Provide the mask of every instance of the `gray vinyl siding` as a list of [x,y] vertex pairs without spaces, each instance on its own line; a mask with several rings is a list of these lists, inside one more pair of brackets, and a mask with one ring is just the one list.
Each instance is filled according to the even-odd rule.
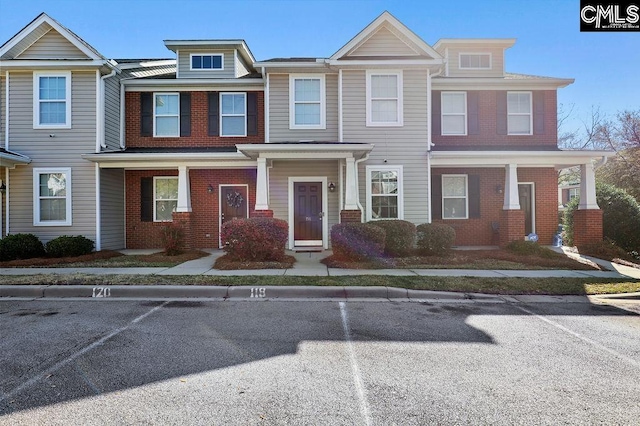
[[383,27],[379,30],[358,48],[348,54],[348,56],[356,57],[359,56],[391,56],[395,57],[402,56],[418,56],[418,53],[412,49],[403,41],[386,28]]
[[338,141],[338,74],[326,74],[325,78],[326,86],[326,129],[289,129],[289,74],[271,74],[269,78],[269,142],[287,142],[303,140],[311,140],[327,142],[333,142]]
[[366,71],[343,71],[343,130],[345,142],[373,143],[375,147],[371,153],[368,161],[360,164],[359,177],[360,201],[366,208],[366,165],[374,165],[403,166],[404,206],[404,219],[417,224],[426,223],[428,219],[427,138],[427,71],[405,70],[403,74],[403,127],[366,127]]
[[101,220],[101,237],[102,249],[118,250],[125,247],[125,213],[124,190],[125,177],[124,170],[120,169],[101,169],[100,174],[100,182],[101,198],[100,202]]
[[[460,47],[449,47],[448,52],[448,61],[449,77],[459,77],[463,76],[472,77],[499,77],[504,75],[504,51],[500,48],[484,48],[474,47],[470,48]],[[491,70],[486,70],[459,69],[459,53],[491,53]]]
[[24,51],[24,52],[18,55],[18,59],[87,59],[87,56],[65,38],[59,33],[52,29]]
[[[6,122],[6,104],[5,106],[6,98],[6,90],[5,73],[0,74],[0,146],[4,148],[5,142]],[[4,175],[0,175],[0,179],[2,180]]]
[[[180,50],[178,53],[177,69],[179,78],[204,78],[208,79],[213,78],[236,78],[236,70],[234,58],[234,49],[211,49],[198,49]],[[223,70],[196,70],[192,71],[190,62],[191,54],[220,54],[220,53],[224,55]]]
[[243,76],[249,74],[249,67],[245,62],[239,54],[235,63],[236,70],[235,75],[235,77],[238,78]]
[[43,24],[34,29],[21,40],[2,57],[5,58],[14,58],[34,43],[41,37],[47,33],[52,28],[48,23],[43,23]]
[[[95,164],[80,158],[81,154],[94,152],[96,141],[96,71],[79,72],[74,71],[72,75],[71,112],[72,129],[33,129],[33,72],[12,72],[10,78],[10,96],[11,100],[10,121],[11,138],[10,149],[30,157],[32,161],[28,166],[19,166],[10,171],[11,198],[10,203],[10,233],[35,233],[45,242],[61,235],[83,235],[95,241],[96,235],[96,201]],[[33,168],[46,167],[71,168],[72,180],[72,226],[33,226]]]
[[105,80],[105,142],[107,146],[107,150],[117,150],[120,146],[120,90],[119,77],[116,73],[116,75]]

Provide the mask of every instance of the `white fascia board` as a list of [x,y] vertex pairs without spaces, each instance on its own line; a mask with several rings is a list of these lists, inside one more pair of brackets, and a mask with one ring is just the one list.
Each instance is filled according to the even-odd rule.
[[253,63],[254,68],[258,68],[262,67],[267,68],[323,68],[327,66],[324,59],[320,59],[315,62],[257,62]]
[[111,67],[108,61],[104,60],[27,60],[11,59],[9,60],[0,60],[0,68],[28,68],[39,69],[60,68],[69,69],[84,68],[108,66]]
[[84,159],[95,162],[106,162],[134,160],[139,161],[174,161],[178,160],[182,161],[199,160],[247,160],[246,156],[239,152],[209,153],[203,153],[176,152],[172,153],[103,153],[83,154],[80,156]]
[[463,151],[431,151],[431,166],[435,168],[442,167],[462,167],[466,166],[483,167],[503,167],[509,164],[516,164],[525,167],[552,167],[560,169],[589,163],[594,160],[599,160],[614,155],[614,151],[601,151],[577,150],[575,151]]
[[468,78],[464,77],[448,78],[436,78],[432,78],[432,86],[433,90],[460,90],[464,89],[471,90],[487,90],[488,88],[496,90],[506,89],[515,90],[529,90],[533,89],[542,90],[553,90],[567,86],[573,83],[575,79],[557,79],[553,78],[533,79],[505,79],[500,77],[496,78],[487,77],[485,78]]
[[156,160],[152,161],[144,160],[136,161],[102,162],[97,163],[101,169],[115,169],[138,170],[177,170],[179,166],[184,166],[190,169],[257,169],[257,162],[253,160],[234,161],[222,160],[217,161],[211,160],[202,160],[178,161],[174,160],[160,161]]
[[268,144],[237,144],[236,147],[239,151],[252,158],[258,157],[272,159],[336,159],[351,158],[357,155],[362,156],[369,152],[374,148],[374,144],[351,144],[347,143],[329,144],[311,144],[307,145],[299,144],[286,144],[270,143]]
[[135,91],[174,90],[178,91],[185,90],[202,90],[209,91],[214,90],[217,86],[224,87],[226,91],[231,88],[235,90],[248,90],[259,91],[264,90],[265,80],[261,78],[253,79],[139,79],[123,80],[122,83],[126,91]]
[[436,66],[440,66],[445,63],[444,59],[398,59],[390,60],[382,58],[381,59],[371,60],[349,60],[331,59],[328,63],[332,66],[338,66],[342,68],[351,68],[355,67],[360,68],[383,68],[387,67],[392,68],[423,67]]
[[164,60],[150,61],[130,63],[123,63],[121,64],[117,63],[118,67],[123,70],[128,69],[142,68],[149,67],[165,66],[172,65],[176,65],[176,60],[170,59],[172,60]]
[[0,166],[12,169],[14,169],[16,165],[23,165],[31,163],[31,158],[25,156],[8,152],[0,152]]

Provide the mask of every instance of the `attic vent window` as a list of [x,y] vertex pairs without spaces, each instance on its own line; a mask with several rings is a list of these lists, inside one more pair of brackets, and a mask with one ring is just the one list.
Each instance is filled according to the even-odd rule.
[[460,53],[460,69],[477,69],[475,70],[487,69],[485,70],[491,69],[491,53]]
[[223,54],[191,54],[191,70],[223,70]]

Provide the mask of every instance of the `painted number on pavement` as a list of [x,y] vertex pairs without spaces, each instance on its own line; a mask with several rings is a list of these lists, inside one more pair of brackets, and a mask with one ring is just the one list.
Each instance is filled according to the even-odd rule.
[[250,298],[265,298],[266,296],[266,289],[264,288],[251,288]]
[[111,295],[110,288],[104,287],[93,287],[92,297],[97,298],[110,297]]

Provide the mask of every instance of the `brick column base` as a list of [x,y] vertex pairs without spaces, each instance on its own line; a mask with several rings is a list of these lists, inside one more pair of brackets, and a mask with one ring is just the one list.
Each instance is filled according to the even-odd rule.
[[500,222],[499,237],[500,245],[503,246],[514,240],[523,240],[525,235],[525,214],[523,210],[501,210]]
[[589,209],[585,210],[575,210],[573,213],[573,242],[575,246],[580,246],[586,244],[601,242],[603,239],[603,226],[602,222],[603,216],[603,211],[599,209]]
[[274,215],[273,210],[255,210],[250,213],[250,217],[254,218],[260,218],[258,217],[267,218],[273,218]]
[[184,249],[192,249],[193,245],[191,222],[191,212],[173,212],[172,214],[173,224],[179,226],[183,229],[184,233]]
[[362,222],[362,212],[359,210],[341,210],[340,215],[341,223],[352,222],[358,222],[358,223]]

